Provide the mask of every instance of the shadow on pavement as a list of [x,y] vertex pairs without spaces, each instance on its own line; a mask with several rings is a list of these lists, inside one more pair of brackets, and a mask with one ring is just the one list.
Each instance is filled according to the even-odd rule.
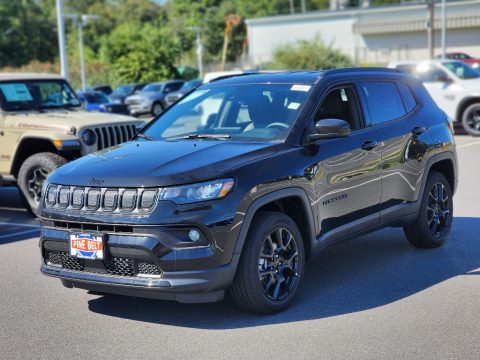
[[450,241],[442,248],[426,250],[414,248],[408,244],[401,229],[385,229],[361,238],[333,246],[309,263],[304,283],[298,300],[288,311],[271,316],[259,316],[245,313],[237,309],[228,297],[222,303],[188,305],[164,301],[108,295],[101,296],[89,301],[89,309],[93,312],[116,317],[175,326],[205,329],[232,329],[324,318],[366,310],[392,303],[419,292],[456,276],[480,273],[480,248],[476,234],[476,229],[480,228],[480,218],[456,217],[454,221]]

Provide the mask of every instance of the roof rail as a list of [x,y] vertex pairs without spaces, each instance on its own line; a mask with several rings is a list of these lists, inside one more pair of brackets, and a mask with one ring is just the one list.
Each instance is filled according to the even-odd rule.
[[230,74],[217,77],[209,81],[209,83],[216,82],[216,81],[230,78],[234,77],[250,75],[258,74],[260,72],[256,71],[247,71],[249,72],[245,72],[234,74]]
[[378,72],[399,73],[403,73],[398,69],[394,68],[378,67],[352,67],[348,68],[340,68],[328,70],[325,70],[325,75],[331,75],[340,73],[351,72]]

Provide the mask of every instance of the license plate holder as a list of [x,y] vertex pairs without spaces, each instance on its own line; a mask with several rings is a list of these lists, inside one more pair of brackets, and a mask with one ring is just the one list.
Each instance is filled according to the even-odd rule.
[[86,233],[70,233],[70,255],[78,258],[94,260],[103,260],[105,253],[104,244],[105,246],[104,236],[100,234]]

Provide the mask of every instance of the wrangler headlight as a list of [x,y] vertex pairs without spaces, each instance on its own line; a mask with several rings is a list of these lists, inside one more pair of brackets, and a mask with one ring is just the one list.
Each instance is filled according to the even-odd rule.
[[213,181],[175,187],[169,187],[161,189],[159,200],[169,200],[179,204],[185,204],[223,198],[232,190],[234,183],[234,179],[222,179]]
[[79,136],[83,143],[88,146],[94,145],[96,142],[96,135],[94,131],[90,129],[83,129],[79,134]]

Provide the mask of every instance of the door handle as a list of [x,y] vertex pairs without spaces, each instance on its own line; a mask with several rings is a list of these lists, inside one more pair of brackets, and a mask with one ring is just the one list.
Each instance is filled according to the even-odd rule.
[[365,141],[361,146],[362,149],[365,150],[369,151],[378,146],[378,142],[376,141]]
[[419,135],[423,133],[429,129],[426,127],[414,127],[412,131],[412,134],[415,135]]

